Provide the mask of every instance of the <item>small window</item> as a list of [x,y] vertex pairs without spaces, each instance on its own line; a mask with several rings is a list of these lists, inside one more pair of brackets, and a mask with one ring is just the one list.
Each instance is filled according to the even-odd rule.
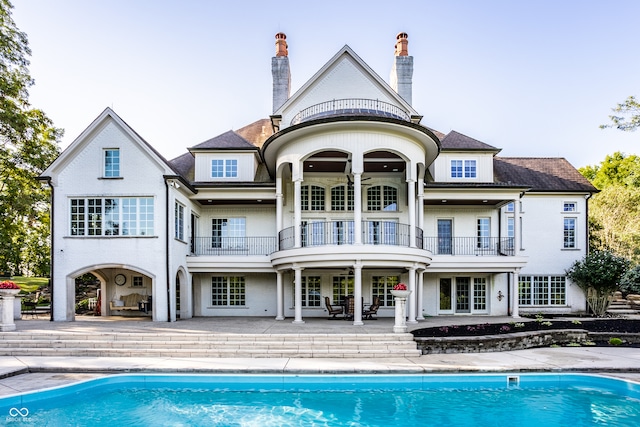
[[569,249],[576,248],[576,218],[564,218],[564,248]]
[[477,178],[477,165],[476,160],[451,160],[451,178]]
[[175,235],[174,237],[179,240],[184,241],[184,206],[176,201],[175,205],[174,220]]
[[325,189],[322,187],[314,185],[306,185],[301,187],[301,209],[305,211],[311,210],[312,211],[321,211],[325,210]]
[[238,175],[238,161],[235,159],[215,159],[211,161],[211,178],[236,178]]
[[370,211],[398,211],[398,197],[396,188],[388,186],[375,186],[367,189],[367,209]]
[[477,218],[477,249],[490,249],[490,218]]
[[515,204],[516,203],[512,202],[506,205],[506,212],[508,212],[513,213],[515,209]]
[[212,291],[211,306],[245,306],[245,281],[244,277],[235,276],[223,277],[218,277],[214,276],[212,279]]
[[134,276],[133,279],[132,283],[132,287],[142,287],[144,286],[143,281],[143,277],[141,276]]
[[120,177],[120,162],[119,149],[104,149],[104,177],[109,178],[116,177]]
[[563,205],[563,212],[575,212],[577,211],[577,207],[576,202],[564,202]]
[[321,307],[321,296],[320,292],[321,288],[321,278],[318,276],[312,276],[306,277],[302,277],[302,307]]

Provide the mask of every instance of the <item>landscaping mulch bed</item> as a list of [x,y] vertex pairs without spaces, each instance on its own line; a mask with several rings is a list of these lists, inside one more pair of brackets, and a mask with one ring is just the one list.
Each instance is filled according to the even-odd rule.
[[498,335],[519,332],[552,330],[565,329],[579,329],[591,332],[600,332],[625,334],[630,333],[640,334],[640,320],[617,318],[608,318],[596,319],[591,318],[587,319],[573,320],[542,319],[536,320],[524,319],[520,321],[493,324],[483,323],[464,325],[455,325],[418,329],[411,332],[416,337],[444,337]]

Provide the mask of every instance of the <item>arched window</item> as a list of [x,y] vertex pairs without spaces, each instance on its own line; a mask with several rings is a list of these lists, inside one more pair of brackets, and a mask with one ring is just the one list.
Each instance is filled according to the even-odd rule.
[[352,185],[340,185],[331,188],[331,211],[342,211],[346,210],[351,211],[354,209],[354,190]]
[[398,209],[397,189],[390,186],[380,186],[370,187],[367,191],[367,209],[370,211],[397,211]]
[[325,210],[325,189],[322,187],[314,185],[306,185],[301,187],[301,209],[303,210],[320,211]]

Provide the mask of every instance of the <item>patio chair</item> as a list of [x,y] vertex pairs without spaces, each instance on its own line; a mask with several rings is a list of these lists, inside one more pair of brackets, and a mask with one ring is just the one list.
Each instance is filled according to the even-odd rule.
[[333,316],[328,318],[331,319],[337,319],[336,315],[344,313],[343,312],[343,308],[342,306],[338,307],[334,307],[331,305],[329,297],[325,297],[325,304],[329,314]]
[[363,318],[365,319],[372,320],[376,320],[378,319],[372,317],[374,314],[377,315],[377,312],[380,306],[380,301],[379,297],[374,297],[373,302],[367,309],[363,310]]

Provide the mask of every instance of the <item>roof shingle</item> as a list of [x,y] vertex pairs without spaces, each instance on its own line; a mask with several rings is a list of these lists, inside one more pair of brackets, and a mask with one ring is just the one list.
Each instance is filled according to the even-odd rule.
[[572,191],[597,192],[596,188],[584,177],[564,158],[527,158],[505,157],[494,157],[494,173],[495,181],[517,185],[529,186],[532,191]]

